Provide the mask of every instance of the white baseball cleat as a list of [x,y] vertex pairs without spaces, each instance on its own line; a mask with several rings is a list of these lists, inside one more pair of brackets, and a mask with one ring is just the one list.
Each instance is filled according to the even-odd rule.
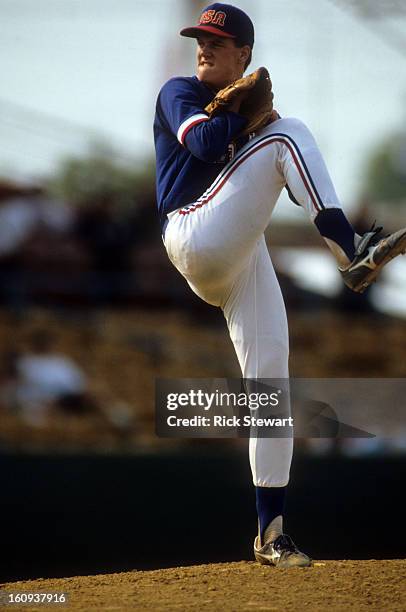
[[400,230],[383,238],[379,239],[376,235],[383,229],[372,227],[361,239],[356,250],[354,259],[347,268],[339,270],[346,285],[351,289],[356,292],[362,293],[376,278],[381,269],[391,260],[395,257],[406,252],[406,228]]
[[260,564],[276,566],[280,568],[299,567],[307,567],[312,565],[312,559],[298,549],[290,537],[286,534],[282,534],[273,541],[264,544],[261,548],[260,543],[259,536],[256,537],[254,544],[254,554],[256,559]]

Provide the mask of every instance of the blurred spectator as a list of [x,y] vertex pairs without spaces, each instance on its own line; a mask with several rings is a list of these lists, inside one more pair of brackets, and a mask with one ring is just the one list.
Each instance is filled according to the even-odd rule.
[[41,188],[35,187],[25,187],[3,182],[0,182],[0,300],[17,310],[25,305],[29,291],[31,280],[24,261],[24,249],[34,235],[42,230],[54,233],[60,233],[68,230],[72,221],[72,213],[65,205],[48,199]]
[[20,352],[9,351],[4,354],[0,367],[0,407],[9,413],[19,417],[28,425],[39,427],[51,425],[55,415],[64,416],[92,417],[92,422],[105,431],[112,431],[123,440],[135,433],[137,426],[134,412],[127,403],[113,396],[103,381],[98,381],[97,387],[92,389],[81,367],[70,358],[55,349],[56,339],[52,333],[47,330],[40,329],[31,333],[28,339],[28,350]]
[[88,285],[91,292],[91,298],[99,305],[110,303],[121,302],[127,298],[134,290],[135,279],[133,274],[132,249],[137,240],[135,228],[124,216],[117,216],[114,211],[115,203],[113,197],[107,193],[103,196],[99,196],[97,200],[89,202],[79,209],[75,229],[77,237],[83,242],[91,257],[91,266],[90,277]]
[[52,408],[58,408],[67,412],[79,414],[93,412],[96,408],[94,399],[90,396],[87,390],[87,381],[84,373],[79,366],[66,356],[54,351],[54,336],[49,332],[40,330],[33,333],[29,340],[29,348],[28,352],[20,354],[16,361],[16,367],[18,378],[17,400],[28,420],[32,418],[41,420]]

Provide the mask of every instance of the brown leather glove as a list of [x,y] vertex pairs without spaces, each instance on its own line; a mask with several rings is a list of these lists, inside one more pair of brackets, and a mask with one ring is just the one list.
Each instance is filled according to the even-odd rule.
[[257,131],[264,126],[278,118],[278,114],[273,108],[273,100],[272,83],[266,68],[260,67],[254,72],[235,81],[218,92],[213,100],[204,108],[211,118],[222,111],[226,111],[235,99],[241,97],[242,101],[238,113],[248,118],[248,122],[245,128],[237,137],[243,136]]

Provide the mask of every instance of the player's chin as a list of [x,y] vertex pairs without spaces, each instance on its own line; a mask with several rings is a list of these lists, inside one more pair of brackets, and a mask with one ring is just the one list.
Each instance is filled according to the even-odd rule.
[[215,78],[216,75],[216,70],[213,65],[204,64],[198,66],[197,75],[199,80],[205,82],[212,82],[214,76]]

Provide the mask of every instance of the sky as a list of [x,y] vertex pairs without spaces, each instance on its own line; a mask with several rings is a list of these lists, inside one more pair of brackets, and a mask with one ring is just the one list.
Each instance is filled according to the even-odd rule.
[[[156,96],[165,79],[177,74],[193,74],[195,42],[178,36],[179,28],[195,23],[199,10],[191,0],[0,0],[0,175],[30,180],[51,174],[63,156],[85,154],[89,141],[102,139],[112,147],[119,158],[130,163],[153,153],[152,126]],[[361,19],[351,8],[352,0],[239,0],[236,4],[250,14],[257,29],[252,68],[263,65],[270,70],[275,96],[275,106],[282,116],[297,116],[307,123],[319,143],[342,203],[350,209],[363,189],[365,164],[371,151],[384,139],[406,125],[406,8],[394,0],[380,2],[381,20]],[[288,206],[293,215],[300,214],[295,207]]]

